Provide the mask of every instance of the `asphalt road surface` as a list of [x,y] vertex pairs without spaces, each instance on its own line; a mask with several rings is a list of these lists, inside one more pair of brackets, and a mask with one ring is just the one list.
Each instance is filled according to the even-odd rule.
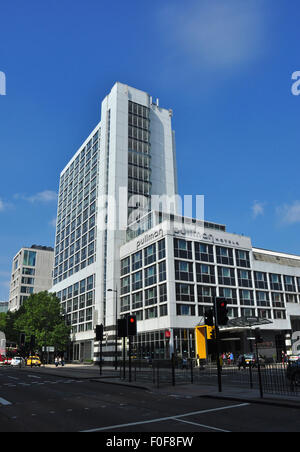
[[124,432],[152,432],[157,434],[167,432],[181,433],[221,432],[300,432],[300,410],[296,408],[281,407],[246,403],[200,397],[180,396],[173,394],[164,394],[93,381],[70,379],[34,373],[30,369],[22,370],[11,368],[0,368],[0,432],[110,432],[115,435]]

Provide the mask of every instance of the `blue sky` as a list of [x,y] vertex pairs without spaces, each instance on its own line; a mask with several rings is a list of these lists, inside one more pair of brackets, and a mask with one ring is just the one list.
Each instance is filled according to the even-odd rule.
[[174,110],[173,124],[176,134],[179,186],[181,194],[205,194],[206,219],[227,225],[229,231],[251,236],[254,246],[300,254],[299,228],[300,218],[299,170],[300,122],[300,97],[291,95],[292,73],[300,70],[299,29],[300,5],[298,0],[252,0],[248,2],[241,0],[140,1],[64,0],[59,1],[16,0],[1,3],[0,30],[0,70],[6,74],[7,96],[0,96],[0,139],[1,161],[0,204],[0,299],[7,299],[12,258],[21,247],[34,244],[53,245],[55,233],[53,222],[56,215],[56,193],[58,189],[59,173],[100,119],[100,103],[117,80],[139,88],[160,99],[160,105]]

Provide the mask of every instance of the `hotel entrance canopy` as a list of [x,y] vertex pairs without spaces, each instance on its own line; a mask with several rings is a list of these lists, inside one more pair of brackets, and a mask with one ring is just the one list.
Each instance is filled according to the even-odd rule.
[[250,328],[256,326],[258,327],[262,325],[265,325],[273,323],[273,322],[267,319],[262,319],[258,317],[248,317],[242,316],[244,317],[240,317],[229,320],[227,327],[225,329],[233,327],[246,328]]

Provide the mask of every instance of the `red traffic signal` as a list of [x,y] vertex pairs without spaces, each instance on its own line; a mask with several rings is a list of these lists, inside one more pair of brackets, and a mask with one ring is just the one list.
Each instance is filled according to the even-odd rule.
[[130,315],[127,318],[127,333],[128,337],[131,336],[136,336],[137,334],[137,323],[136,316]]
[[216,313],[217,321],[218,325],[222,326],[226,326],[227,325],[229,320],[228,315],[227,302],[225,299],[221,298],[217,298],[216,301]]

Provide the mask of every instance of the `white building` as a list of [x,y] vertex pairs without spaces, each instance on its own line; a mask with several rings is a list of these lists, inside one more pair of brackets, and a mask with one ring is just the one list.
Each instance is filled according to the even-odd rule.
[[8,302],[4,301],[0,301],[0,313],[6,313],[8,310]]
[[[254,336],[242,321],[248,318],[258,318],[265,342],[261,346],[261,353],[271,358],[279,359],[283,350],[291,353],[291,333],[300,330],[300,256],[286,254],[254,248],[249,237],[227,233],[225,226],[175,216],[162,218],[158,213],[151,212],[142,222],[152,227],[123,245],[120,252],[121,266],[121,296],[120,307],[121,315],[136,314],[138,322],[138,336],[135,340],[134,354],[144,356],[152,355],[156,358],[169,358],[171,353],[195,357],[195,326],[204,324],[205,314],[212,308],[214,297],[227,298],[230,319],[239,319],[240,324],[222,329],[223,348],[236,354],[249,351],[250,347],[248,336]],[[132,239],[132,231],[127,235]],[[264,324],[267,319],[270,323]]]
[[32,294],[48,290],[52,287],[52,277],[54,257],[54,248],[34,245],[30,248],[22,248],[13,259],[12,272],[10,288],[9,305],[8,310],[13,311],[18,310],[25,300]]
[[[73,349],[71,355],[72,360],[92,359],[94,353],[93,346],[95,324],[104,324],[106,334],[106,348],[103,355],[112,357],[116,330],[116,318],[118,314],[115,301],[115,293],[108,290],[117,290],[120,280],[120,263],[119,258],[120,246],[125,243],[127,223],[135,220],[136,207],[153,195],[161,195],[174,196],[177,192],[177,183],[174,135],[171,122],[173,112],[160,107],[158,101],[154,104],[151,97],[146,93],[117,82],[102,103],[101,121],[85,141],[61,173],[59,194],[54,271],[54,284],[52,289],[60,299],[67,318],[67,323],[72,326]],[[150,210],[150,205],[146,205],[146,211]]]
[[[105,326],[104,356],[106,360],[114,360],[117,317],[131,313],[137,314],[139,334],[134,345],[137,353],[151,353],[167,358],[171,353],[195,355],[195,327],[203,322],[205,313],[212,305],[213,296],[228,298],[231,319],[256,317],[271,324],[263,326],[265,337],[264,350],[269,356],[278,354],[288,346],[288,335],[300,328],[300,257],[253,248],[250,238],[226,232],[226,226],[174,216],[180,212],[175,201],[173,208],[173,217],[166,218],[162,213],[152,213],[157,210],[166,211],[165,206],[153,205],[153,195],[169,197],[174,200],[177,193],[177,180],[174,133],[172,129],[172,111],[162,108],[146,93],[117,82],[102,103],[101,120],[61,173],[58,206],[53,285],[51,291],[58,295],[68,324],[72,327],[72,347],[68,356],[70,360],[98,359],[98,345],[94,348],[94,328],[98,323]],[[222,332],[224,344],[236,352],[247,350],[248,343],[246,329],[242,325]]]

